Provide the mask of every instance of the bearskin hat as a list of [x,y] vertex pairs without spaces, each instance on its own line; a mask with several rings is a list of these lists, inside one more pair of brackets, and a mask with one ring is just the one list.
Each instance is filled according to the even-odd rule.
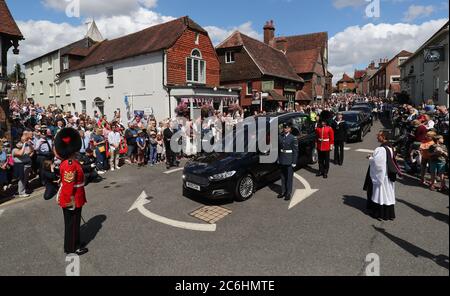
[[79,152],[82,146],[82,142],[81,137],[78,131],[72,128],[64,128],[58,132],[55,138],[55,148],[57,155],[63,159],[67,159],[71,157],[75,153]]

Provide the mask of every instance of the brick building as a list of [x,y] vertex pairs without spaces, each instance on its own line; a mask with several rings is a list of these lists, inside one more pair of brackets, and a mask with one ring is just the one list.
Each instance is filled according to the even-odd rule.
[[355,80],[345,73],[344,73],[342,78],[337,82],[337,89],[339,93],[350,93],[354,92],[356,87]]
[[391,60],[385,59],[381,59],[379,63],[379,67],[377,71],[369,78],[369,93],[371,96],[375,96],[383,98],[389,98],[401,92],[401,84],[400,86],[401,74],[400,65],[409,58],[413,54],[407,51],[403,50],[395,56]]
[[328,99],[331,94],[328,90],[332,88],[332,85],[327,85],[328,69],[328,33],[324,32],[314,33],[303,35],[287,36],[275,37],[275,27],[273,21],[267,21],[264,27],[264,42],[284,52],[298,75],[303,79],[305,83],[303,91],[311,100],[317,100]]
[[279,106],[288,107],[294,107],[295,101],[300,101],[304,95],[301,91],[303,86],[303,82],[302,78],[298,76],[283,52],[264,43],[236,31],[224,41],[215,48],[217,52],[221,66],[221,85],[229,87],[237,87],[242,89],[240,100],[242,106],[251,111],[259,110],[262,108],[267,111],[271,111],[276,110]]

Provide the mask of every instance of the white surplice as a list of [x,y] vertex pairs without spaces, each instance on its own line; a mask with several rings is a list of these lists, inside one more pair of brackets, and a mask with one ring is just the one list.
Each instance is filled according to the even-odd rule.
[[[395,205],[396,201],[395,196],[395,183],[389,180],[387,172],[387,157],[386,148],[380,147],[375,150],[373,157],[370,158],[370,176],[373,183],[373,190],[372,201],[377,204],[384,206],[390,206]],[[391,155],[393,154],[391,148],[387,148],[391,151]]]

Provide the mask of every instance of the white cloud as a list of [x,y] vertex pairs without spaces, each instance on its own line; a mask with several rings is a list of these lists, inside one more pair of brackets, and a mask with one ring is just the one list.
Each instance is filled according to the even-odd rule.
[[128,15],[138,10],[142,7],[149,9],[154,8],[157,4],[157,0],[88,0],[42,0],[42,2],[46,7],[60,11],[65,12],[68,5],[77,1],[80,3],[80,12],[81,16],[86,17],[98,17],[122,15]]
[[381,58],[391,58],[402,50],[415,51],[439,29],[448,21],[445,19],[439,19],[425,22],[418,25],[402,23],[394,24],[388,24],[384,23],[378,24],[369,24],[362,26],[352,26],[347,28],[343,31],[338,33],[329,40],[330,64],[330,70],[334,75],[334,80],[339,80],[344,72],[354,75],[353,74],[354,69],[360,65],[367,66],[371,60],[377,61]]
[[430,16],[431,14],[435,12],[435,7],[431,5],[426,6],[418,5],[411,5],[405,13],[404,15],[404,19],[403,20],[407,22],[411,22],[415,20],[416,19]]
[[[28,21],[18,21],[17,23],[25,37],[24,41],[20,42],[20,55],[16,56],[12,55],[12,51],[9,51],[9,64],[8,71],[12,71],[16,58],[19,63],[23,63],[76,41],[81,39],[87,31],[87,27],[82,20],[79,25],[73,25],[66,23],[57,23],[46,20],[30,20]],[[156,0],[135,0],[144,5],[125,15],[121,14],[98,17],[95,20],[104,38],[111,39],[126,35],[144,29],[148,27],[175,19],[174,17],[162,15],[143,6],[149,6],[156,5]],[[251,22],[247,22],[239,26],[230,28],[222,28],[214,26],[206,26],[205,28],[209,33],[214,44],[218,44],[230,35],[234,30],[238,30],[250,36],[259,39],[263,38],[257,31],[253,29]],[[47,2],[55,1],[62,2],[57,0],[44,0]],[[94,2],[102,2],[105,0],[97,0]],[[117,1],[115,0],[106,0],[109,1]]]
[[214,26],[206,26],[204,29],[208,31],[209,35],[212,40],[214,45],[217,45],[228,37],[235,31],[237,30],[244,34],[256,39],[261,40],[262,40],[262,35],[252,27],[252,22],[247,22],[237,27],[227,28],[228,29],[221,28]]

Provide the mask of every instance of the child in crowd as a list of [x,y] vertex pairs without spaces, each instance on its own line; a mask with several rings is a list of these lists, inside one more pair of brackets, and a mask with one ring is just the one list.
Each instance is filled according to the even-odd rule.
[[145,132],[140,132],[136,141],[138,150],[138,164],[139,166],[143,166],[145,161],[146,141]]
[[45,200],[49,200],[53,198],[57,193],[59,189],[59,183],[58,185],[59,177],[56,172],[55,165],[52,160],[44,160],[42,166],[42,183],[44,184],[45,188],[44,198]]
[[156,138],[157,142],[157,163],[163,162],[164,161],[163,156],[165,153],[164,149],[164,145],[163,138],[161,134],[158,134]]
[[448,189],[446,186],[445,177],[445,172],[448,170],[447,165],[448,157],[448,153],[447,148],[444,143],[444,137],[439,135],[439,136],[434,137],[434,143],[429,149],[430,159],[429,163],[431,172],[431,179],[430,190],[435,191],[436,189],[435,184],[436,180],[436,176],[438,176],[441,182],[440,191],[444,191]]
[[421,143],[420,147],[421,157],[421,179],[420,181],[422,185],[426,184],[425,180],[425,176],[428,169],[428,166],[430,158],[429,148],[433,145],[435,144],[433,140],[433,139],[436,135],[436,133],[431,131],[426,134],[426,136],[425,140]]
[[150,147],[150,154],[149,161],[151,166],[154,166],[157,162],[157,148],[158,144],[155,132],[151,132],[150,137],[149,143]]

